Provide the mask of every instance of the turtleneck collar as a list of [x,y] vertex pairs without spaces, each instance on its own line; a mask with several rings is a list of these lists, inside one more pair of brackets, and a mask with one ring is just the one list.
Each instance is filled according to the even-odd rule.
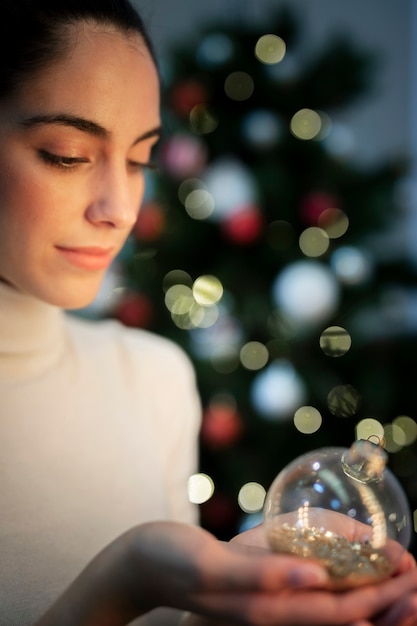
[[64,345],[64,334],[63,329],[64,311],[25,294],[0,281],[0,383],[20,382],[24,379],[40,376],[43,372],[54,364],[62,353]]

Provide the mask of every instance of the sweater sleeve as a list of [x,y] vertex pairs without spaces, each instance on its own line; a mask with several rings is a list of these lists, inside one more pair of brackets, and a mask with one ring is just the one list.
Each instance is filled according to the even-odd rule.
[[[198,523],[198,508],[190,502],[188,496],[188,479],[198,468],[198,439],[201,420],[201,403],[194,369],[189,357],[178,345],[167,339],[144,331],[133,331],[125,328],[129,341],[137,341],[135,355],[142,362],[137,366],[145,378],[151,400],[152,427],[155,431],[155,454],[159,456],[159,463],[164,468],[165,486],[170,512],[170,519],[188,523]],[[144,368],[143,357],[146,353],[146,367]]]

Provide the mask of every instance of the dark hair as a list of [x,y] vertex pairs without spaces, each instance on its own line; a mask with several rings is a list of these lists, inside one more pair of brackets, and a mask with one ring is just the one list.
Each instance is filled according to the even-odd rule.
[[141,17],[137,11],[128,0],[0,0],[0,97],[4,97],[27,78],[39,71],[50,66],[52,62],[60,59],[69,51],[73,42],[68,35],[68,27],[82,21],[90,20],[99,24],[111,26],[127,34],[139,33],[156,64],[154,50]]

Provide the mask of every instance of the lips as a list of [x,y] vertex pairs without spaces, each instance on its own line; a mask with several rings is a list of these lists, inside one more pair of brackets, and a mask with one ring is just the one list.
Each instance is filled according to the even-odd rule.
[[58,251],[67,262],[79,268],[92,271],[97,271],[105,269],[109,266],[113,258],[114,248],[88,247],[66,247],[56,246]]

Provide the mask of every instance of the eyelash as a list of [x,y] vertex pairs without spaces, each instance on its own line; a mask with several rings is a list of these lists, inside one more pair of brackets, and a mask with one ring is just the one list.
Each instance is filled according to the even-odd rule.
[[73,157],[68,157],[54,154],[44,150],[40,150],[39,153],[40,157],[48,164],[58,168],[66,170],[70,169],[76,165],[80,163],[84,163],[88,161],[85,159]]
[[[55,154],[44,150],[40,150],[39,153],[42,159],[48,164],[63,170],[69,170],[78,164],[83,163],[87,163],[88,159],[73,157],[68,157]],[[158,164],[154,162],[142,163],[134,161],[128,161],[128,164],[134,169],[141,170],[145,169],[152,170],[158,170]]]

